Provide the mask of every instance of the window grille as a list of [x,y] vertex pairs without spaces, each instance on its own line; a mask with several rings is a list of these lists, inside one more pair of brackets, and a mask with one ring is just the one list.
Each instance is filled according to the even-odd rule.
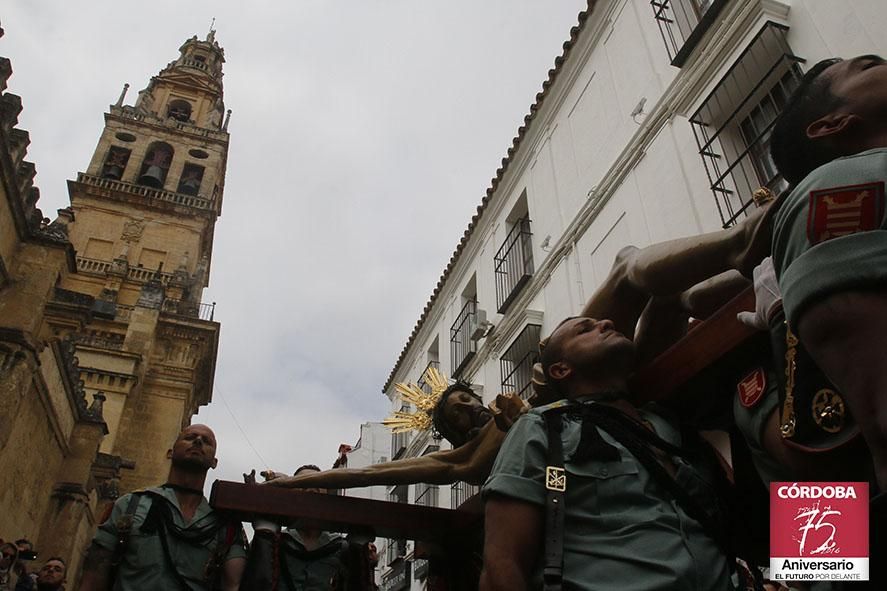
[[538,358],[538,348],[542,326],[534,324],[528,324],[515,339],[511,345],[500,357],[500,369],[502,392],[513,392],[519,395],[524,400],[528,399],[532,393],[531,387],[532,369]]
[[763,185],[777,193],[786,186],[769,157],[769,139],[775,120],[792,91],[796,88],[802,76],[799,65],[803,60],[791,53],[785,37],[788,28],[768,22],[692,117],[690,121],[724,228],[729,227],[747,215],[754,191]]

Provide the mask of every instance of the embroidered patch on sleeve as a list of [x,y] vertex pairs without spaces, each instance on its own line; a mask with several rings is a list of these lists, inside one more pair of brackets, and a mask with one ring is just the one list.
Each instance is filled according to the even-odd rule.
[[810,192],[807,226],[807,236],[811,245],[842,236],[877,229],[881,225],[884,213],[884,181],[866,184],[831,188]]
[[737,385],[737,392],[741,404],[747,408],[753,408],[761,399],[766,388],[766,376],[762,368],[757,368],[740,381]]

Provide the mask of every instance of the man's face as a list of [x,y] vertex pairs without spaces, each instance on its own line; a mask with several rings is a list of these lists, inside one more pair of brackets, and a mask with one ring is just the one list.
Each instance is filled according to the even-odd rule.
[[492,413],[477,397],[468,392],[458,390],[451,393],[445,401],[443,412],[444,419],[451,428],[463,435],[467,439],[473,438],[481,428],[492,419]]
[[15,547],[11,544],[4,544],[0,549],[0,569],[8,569],[12,564],[16,555],[16,551]]
[[64,582],[66,571],[65,565],[60,560],[50,560],[38,571],[37,584],[48,588],[59,587]]
[[868,122],[880,122],[887,113],[887,62],[878,55],[864,55],[836,63],[824,70],[820,76],[828,78],[831,93],[841,99],[842,105],[838,108],[838,112],[852,113],[861,117]]
[[604,370],[610,372],[614,370],[626,372],[630,371],[635,352],[634,343],[615,329],[613,323],[608,320],[600,320],[584,317],[577,317],[569,320],[560,325],[550,337],[549,346],[553,345],[559,348],[562,362],[574,370],[578,368],[593,371]]
[[[303,468],[297,471],[293,476],[299,476],[309,474],[315,474],[320,472],[312,468]],[[300,488],[299,490],[310,492],[321,493],[325,494],[330,492],[326,489],[315,487],[307,487],[305,488]]]
[[177,438],[172,449],[168,451],[167,456],[176,466],[206,471],[210,468],[215,468],[217,463],[216,454],[216,439],[212,430],[204,425],[193,425],[184,429]]

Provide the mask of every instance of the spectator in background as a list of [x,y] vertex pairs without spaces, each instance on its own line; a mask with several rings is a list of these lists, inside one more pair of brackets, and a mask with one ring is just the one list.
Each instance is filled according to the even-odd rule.
[[65,581],[67,570],[66,564],[62,558],[58,557],[50,557],[44,564],[42,568],[32,577],[27,577],[21,578],[15,588],[15,591],[63,591],[65,588]]
[[0,591],[14,591],[18,582],[18,576],[16,575],[14,567],[18,559],[18,549],[15,544],[7,542],[0,545]]
[[34,551],[32,542],[25,538],[20,538],[14,542],[18,550],[18,559],[13,568],[16,574],[19,578],[19,584],[23,583],[25,579],[30,579],[31,583],[36,580],[36,574],[32,573],[28,567],[28,562],[36,559],[38,554]]

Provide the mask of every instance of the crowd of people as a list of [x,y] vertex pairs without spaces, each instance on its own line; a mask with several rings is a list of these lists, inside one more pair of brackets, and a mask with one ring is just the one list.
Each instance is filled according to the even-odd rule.
[[[737,510],[737,492],[743,484],[720,449],[700,434],[706,420],[666,401],[649,405],[632,389],[632,372],[687,334],[689,318],[704,318],[749,284],[755,285],[756,310],[741,320],[772,335],[774,359],[738,377],[732,392],[729,430],[741,435],[760,480],[859,480],[871,482],[872,579],[882,578],[887,472],[887,354],[887,251],[884,183],[887,176],[887,61],[870,54],[849,60],[827,60],[811,68],[785,107],[770,138],[774,162],[792,187],[774,201],[764,198],[743,223],[723,231],[620,252],[609,276],[577,316],[565,319],[541,344],[531,405],[504,394],[488,409],[465,382],[443,388],[431,413],[436,429],[453,444],[453,449],[361,469],[321,470],[304,465],[292,476],[270,473],[270,485],[316,490],[383,484],[469,482],[484,484],[485,522],[480,588],[486,590],[713,590],[779,588],[779,583],[766,580],[766,550],[742,536],[752,517]],[[291,527],[259,520],[250,546],[240,524],[215,513],[202,494],[208,470],[216,466],[216,437],[209,427],[193,424],[182,431],[167,454],[172,464],[165,484],[122,496],[97,532],[84,563],[80,590],[93,591],[236,589],[373,590],[373,568],[378,559],[372,544],[295,524]],[[26,569],[27,542],[1,545],[0,590],[64,588],[65,562],[51,557],[36,574]],[[814,589],[844,589],[827,583]]]
[[33,544],[25,537],[12,542],[6,542],[0,539],[0,591],[64,591],[67,572],[67,565],[62,558],[53,556],[46,559],[38,569],[34,570],[33,565],[39,563],[37,554],[34,550]]

